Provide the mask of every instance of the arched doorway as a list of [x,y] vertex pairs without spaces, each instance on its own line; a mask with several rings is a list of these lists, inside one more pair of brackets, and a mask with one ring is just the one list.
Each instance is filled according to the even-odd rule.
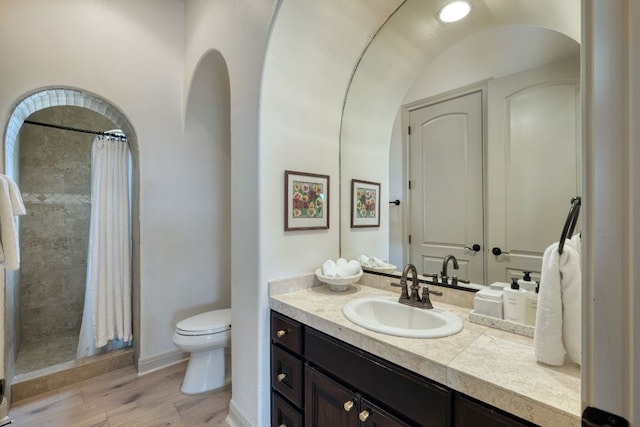
[[[103,123],[119,129],[127,136],[131,157],[131,223],[133,247],[132,256],[132,301],[134,337],[134,354],[138,354],[139,330],[139,223],[138,146],[136,134],[130,122],[118,108],[99,96],[75,89],[63,88],[45,88],[25,96],[12,111],[5,134],[4,148],[5,174],[18,182],[20,178],[20,151],[21,131],[26,119],[57,110],[64,111],[63,115],[70,116],[75,110],[84,121],[91,117],[98,117]],[[6,298],[7,323],[6,348],[7,381],[11,382],[14,376],[15,360],[22,338],[19,332],[21,270],[6,272],[7,293]],[[70,366],[66,363],[37,372],[45,376]],[[74,167],[71,163],[63,174],[73,176]],[[54,152],[61,149],[63,143],[49,147]],[[44,202],[50,195],[36,195]],[[62,195],[63,199],[79,199]],[[50,226],[45,219],[42,225],[46,227]],[[135,357],[128,356],[129,365]],[[47,164],[49,160],[41,159],[43,165]],[[88,135],[90,142],[94,135]],[[73,217],[69,216],[68,220],[72,221]],[[49,117],[56,118],[55,114]],[[105,364],[104,369],[109,370]],[[31,372],[30,377],[35,376]],[[31,194],[27,198],[35,195]]]

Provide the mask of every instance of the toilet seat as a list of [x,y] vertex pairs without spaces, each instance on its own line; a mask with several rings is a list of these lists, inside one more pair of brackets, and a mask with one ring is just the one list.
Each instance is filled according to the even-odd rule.
[[209,335],[229,331],[231,328],[231,309],[223,309],[221,310],[214,310],[196,315],[183,320],[177,323],[176,328],[176,334],[186,336],[196,336]]

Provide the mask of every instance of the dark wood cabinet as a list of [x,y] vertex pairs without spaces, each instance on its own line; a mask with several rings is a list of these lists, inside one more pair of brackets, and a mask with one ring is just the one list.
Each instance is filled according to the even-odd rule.
[[358,427],[358,422],[359,398],[355,393],[324,375],[315,369],[308,366],[305,366],[305,425],[308,427],[323,427],[327,426],[344,427]]
[[314,368],[306,365],[305,372],[306,389],[305,394],[305,425],[309,427],[323,427],[327,426],[346,427],[409,427],[409,425],[378,406],[370,402],[359,394],[335,381]]
[[302,354],[303,346],[302,341],[303,337],[302,332],[304,326],[293,320],[272,311],[270,332],[271,344],[271,426],[276,427],[304,427],[303,415],[304,393],[304,360]]
[[277,392],[272,392],[271,405],[271,426],[276,427],[304,427],[304,421],[301,412],[294,407],[280,396]]
[[410,426],[443,427],[531,427],[535,425],[457,392],[379,357],[359,349],[273,311],[271,317],[271,364],[272,408],[271,421],[272,427],[350,427],[401,427]]
[[536,425],[499,410],[489,405],[477,401],[457,392],[455,399],[455,406],[454,427],[531,427]]

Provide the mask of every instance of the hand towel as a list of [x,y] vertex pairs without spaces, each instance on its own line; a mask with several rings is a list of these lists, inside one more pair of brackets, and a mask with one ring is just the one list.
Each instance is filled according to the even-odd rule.
[[[19,246],[18,241],[17,227],[14,221],[14,208],[11,202],[11,189],[10,179],[3,175],[0,175],[0,236],[1,258],[0,263],[6,270],[16,270],[20,268]],[[15,207],[15,211],[19,212],[25,208],[21,203]]]
[[568,240],[569,244],[575,249],[579,256],[581,256],[581,237],[580,233],[576,234],[572,237],[572,238]]
[[9,186],[9,191],[13,215],[26,215],[26,210],[22,198],[21,193],[16,183],[12,179],[5,175],[1,176],[6,179]]
[[570,245],[565,245],[562,254],[558,254],[558,243],[554,243],[546,249],[543,256],[541,277],[534,337],[534,355],[536,360],[550,365],[559,366],[563,365],[565,360],[565,351],[574,362],[581,363],[581,275],[579,253]]

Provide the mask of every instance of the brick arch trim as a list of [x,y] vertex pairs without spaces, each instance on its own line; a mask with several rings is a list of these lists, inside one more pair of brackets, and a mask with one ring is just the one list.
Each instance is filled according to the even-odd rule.
[[133,127],[125,115],[114,106],[102,98],[83,91],[65,88],[51,88],[40,90],[26,97],[19,102],[12,112],[8,122],[5,134],[5,173],[13,177],[16,146],[20,129],[26,119],[35,112],[46,108],[58,106],[76,106],[86,108],[101,114],[115,123],[127,136],[128,141],[133,158],[137,158],[137,141]]

